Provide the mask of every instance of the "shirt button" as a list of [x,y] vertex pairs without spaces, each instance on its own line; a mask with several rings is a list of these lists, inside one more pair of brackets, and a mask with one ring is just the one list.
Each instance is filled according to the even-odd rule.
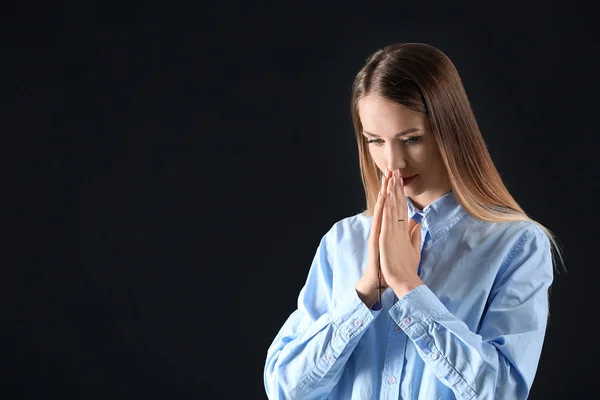
[[437,353],[433,353],[432,352],[431,357],[433,360],[437,360],[439,356],[438,355]]
[[329,354],[327,355],[327,359],[330,363],[333,359],[333,356]]
[[411,321],[411,319],[407,317],[403,319],[402,322],[404,325],[408,325]]
[[394,376],[390,376],[388,379],[388,383],[391,384],[395,383],[395,378]]
[[354,321],[354,325],[357,327],[361,326],[362,324],[362,322],[361,321],[357,319],[357,320]]

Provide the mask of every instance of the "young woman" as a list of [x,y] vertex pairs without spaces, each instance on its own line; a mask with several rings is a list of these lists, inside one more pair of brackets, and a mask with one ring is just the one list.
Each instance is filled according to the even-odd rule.
[[362,213],[340,220],[323,236],[298,299],[298,308],[287,319],[268,350],[264,372],[264,386],[270,399],[526,399],[536,374],[549,314],[549,289],[553,279],[553,247],[561,255],[551,231],[529,218],[506,189],[490,157],[456,69],[447,56],[437,48],[419,42],[390,45],[373,54],[355,78],[352,96],[352,111],[368,208]]

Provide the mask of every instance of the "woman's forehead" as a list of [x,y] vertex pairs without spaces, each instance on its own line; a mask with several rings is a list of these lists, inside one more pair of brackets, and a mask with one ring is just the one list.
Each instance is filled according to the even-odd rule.
[[363,130],[375,136],[390,135],[396,135],[396,134],[412,128],[423,128],[425,123],[426,117],[419,113],[413,111],[402,105],[390,100],[377,96],[367,96],[359,101],[357,104]]

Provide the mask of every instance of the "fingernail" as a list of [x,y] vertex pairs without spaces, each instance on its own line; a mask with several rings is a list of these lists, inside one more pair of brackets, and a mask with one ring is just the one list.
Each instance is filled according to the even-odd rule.
[[384,176],[387,177],[388,175],[389,169],[387,168],[386,167],[385,174]]

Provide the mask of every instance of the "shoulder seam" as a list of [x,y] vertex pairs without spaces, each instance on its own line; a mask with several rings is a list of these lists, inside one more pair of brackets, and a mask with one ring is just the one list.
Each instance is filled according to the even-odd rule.
[[517,243],[513,246],[508,255],[505,262],[501,266],[495,281],[498,281],[504,274],[508,268],[514,257],[519,249],[523,247],[524,243],[529,239],[537,234],[532,230],[528,229],[521,237]]

